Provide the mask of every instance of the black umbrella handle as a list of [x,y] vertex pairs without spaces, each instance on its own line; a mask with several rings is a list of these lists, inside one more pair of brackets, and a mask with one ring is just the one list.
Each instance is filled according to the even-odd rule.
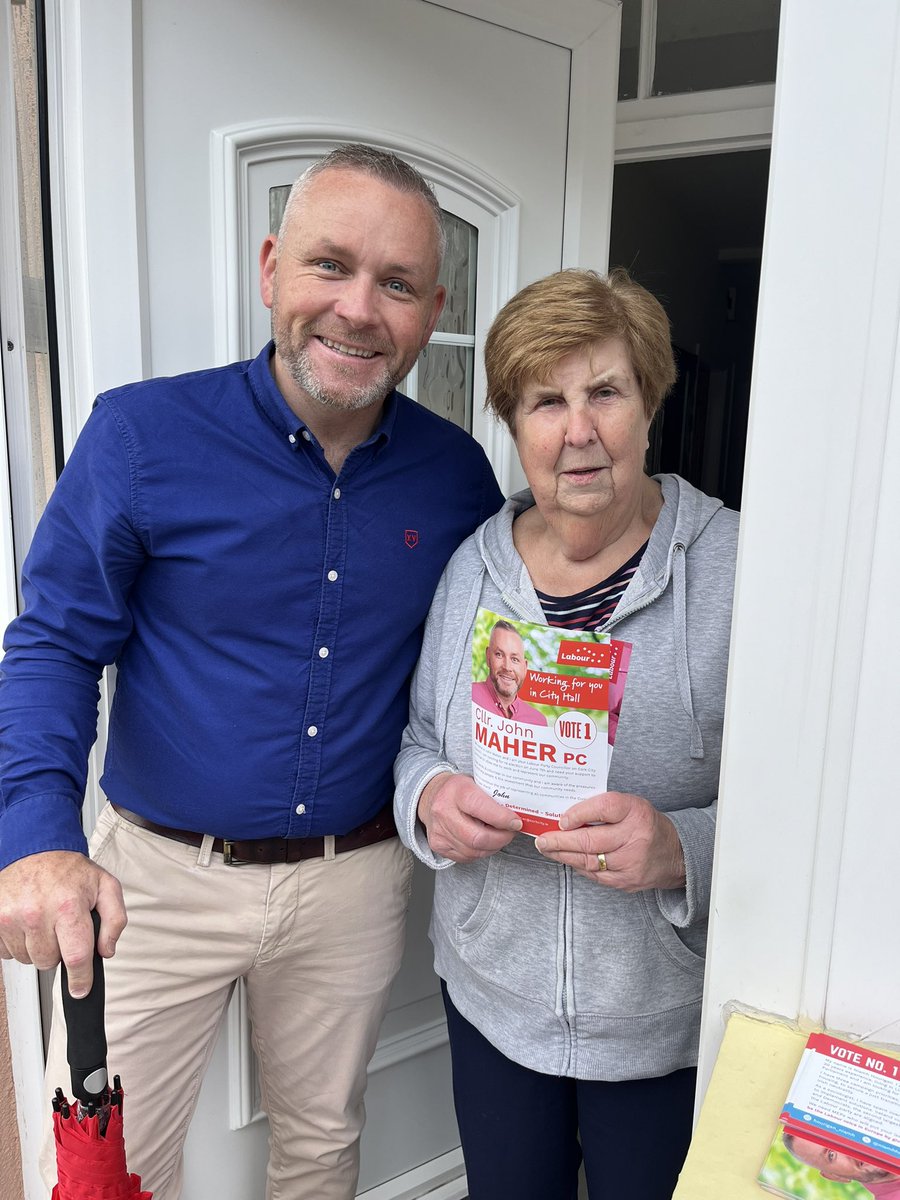
[[99,914],[94,910],[91,914],[94,926],[93,985],[87,996],[81,999],[72,998],[68,986],[68,975],[64,962],[60,965],[62,1000],[67,1029],[67,1059],[70,1067],[73,1096],[83,1102],[96,1101],[107,1086],[107,1043],[104,1024],[105,988],[103,961],[97,949],[100,921]]

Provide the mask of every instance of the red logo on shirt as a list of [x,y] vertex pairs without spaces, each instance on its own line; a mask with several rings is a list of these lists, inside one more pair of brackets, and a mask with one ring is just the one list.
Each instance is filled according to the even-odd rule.
[[413,548],[418,544],[419,536],[418,531],[407,529],[405,532],[405,543],[409,548]]

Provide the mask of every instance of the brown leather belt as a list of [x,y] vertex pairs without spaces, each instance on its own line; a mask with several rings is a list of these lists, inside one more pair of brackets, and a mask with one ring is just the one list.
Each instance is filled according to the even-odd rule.
[[[291,863],[325,856],[325,838],[320,836],[304,838],[267,838],[251,840],[234,840],[215,838],[212,847],[213,852],[223,854],[224,864],[253,863],[264,864]],[[334,836],[334,850],[336,854],[365,847],[398,835],[390,803],[367,822],[346,834]],[[202,844],[204,835],[195,832],[161,826],[117,804],[112,804],[116,813],[130,823],[160,836],[199,848]]]

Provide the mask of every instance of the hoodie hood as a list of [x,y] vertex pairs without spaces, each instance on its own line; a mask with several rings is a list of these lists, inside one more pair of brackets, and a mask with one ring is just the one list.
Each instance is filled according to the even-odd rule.
[[[677,475],[666,474],[653,477],[661,486],[663,503],[640,564],[616,612],[607,625],[612,625],[665,587],[673,572],[673,561],[679,549],[683,555],[703,532],[713,517],[723,506],[722,501],[708,496]],[[540,620],[540,607],[526,568],[514,546],[512,532],[513,521],[535,503],[531,490],[525,489],[511,496],[500,511],[476,531],[475,538],[487,572],[512,607],[522,606],[527,612],[522,613],[523,619]]]
[[[609,630],[620,621],[651,602],[665,590],[671,580],[673,587],[673,629],[676,676],[682,706],[691,723],[690,754],[692,758],[702,758],[704,753],[701,730],[695,715],[688,658],[685,567],[687,551],[701,535],[717,512],[723,507],[722,501],[708,496],[677,475],[665,474],[654,477],[661,487],[663,503],[639,566],[614,612],[601,629]],[[515,519],[535,503],[531,490],[525,489],[513,495],[499,512],[477,530],[475,536],[485,569],[511,609],[525,621],[543,620],[542,610],[527,570],[513,544],[512,525]]]

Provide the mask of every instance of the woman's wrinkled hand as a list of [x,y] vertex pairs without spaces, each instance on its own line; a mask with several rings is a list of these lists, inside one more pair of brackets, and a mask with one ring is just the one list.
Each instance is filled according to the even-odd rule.
[[570,807],[560,818],[560,830],[542,834],[536,841],[536,848],[547,857],[561,864],[570,866],[580,874],[598,884],[631,892],[656,888],[669,889],[685,886],[685,868],[683,852],[677,831],[671,820],[642,797],[618,792],[606,792],[589,798]]
[[434,853],[462,863],[492,855],[509,843],[522,826],[521,820],[509,809],[499,804],[478,787],[470,776],[444,773],[429,781],[419,798],[417,814],[426,831],[429,845]]

